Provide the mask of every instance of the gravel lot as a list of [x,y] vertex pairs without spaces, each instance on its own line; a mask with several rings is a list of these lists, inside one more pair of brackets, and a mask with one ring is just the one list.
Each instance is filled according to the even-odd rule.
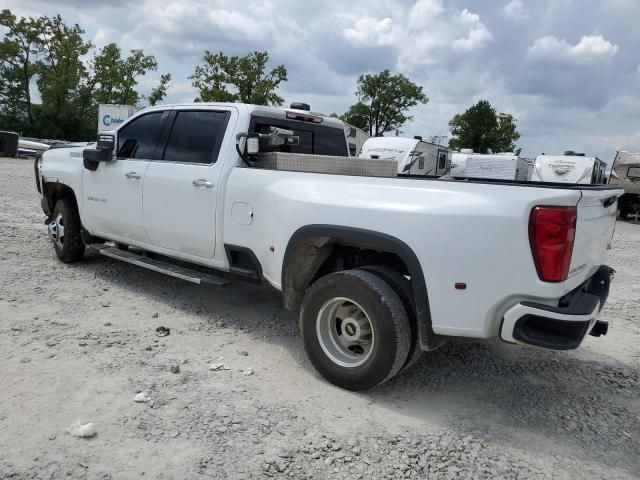
[[[225,289],[207,289],[103,258],[92,257],[71,267],[58,262],[46,236],[30,160],[0,159],[0,359],[0,479],[63,478],[115,479],[284,478],[578,478],[627,479],[640,478],[640,225],[618,222],[609,264],[618,271],[603,318],[611,322],[609,336],[589,339],[579,351],[557,352],[513,346],[496,341],[452,341],[436,352],[426,354],[415,368],[366,394],[342,391],[324,382],[307,361],[297,334],[297,317],[283,309],[277,291],[239,282]],[[93,422],[98,433],[94,438],[78,438],[65,433],[65,428],[76,421]],[[171,328],[171,335],[159,339],[154,332],[161,325]],[[223,362],[230,370],[212,371],[208,365]],[[133,402],[138,392],[146,392],[150,402]]]

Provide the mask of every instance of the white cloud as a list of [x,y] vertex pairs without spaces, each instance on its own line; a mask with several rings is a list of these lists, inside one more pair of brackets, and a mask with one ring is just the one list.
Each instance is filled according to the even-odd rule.
[[357,44],[382,45],[387,44],[387,37],[391,30],[392,26],[392,19],[387,17],[380,20],[370,17],[364,17],[357,20],[352,28],[348,28],[343,31],[345,38]]
[[491,33],[481,21],[479,15],[466,9],[447,13],[440,0],[418,0],[408,12],[398,8],[388,16],[378,18],[367,16],[356,19],[351,26],[343,29],[343,37],[355,45],[389,46],[398,49],[397,66],[401,69],[411,69],[418,66],[438,63],[439,59],[450,61],[451,53],[469,53],[486,46],[493,38]]
[[594,35],[590,36],[583,36],[579,42],[575,45],[571,45],[566,41],[553,36],[547,36],[539,38],[528,48],[527,55],[529,59],[543,63],[554,63],[585,64],[612,60],[619,50],[619,46],[608,41],[601,35]]
[[467,25],[471,28],[466,37],[456,39],[453,43],[453,49],[458,51],[469,52],[486,46],[493,38],[490,32],[480,20],[479,15],[470,12],[465,8],[459,15],[460,22]]
[[504,15],[512,19],[519,20],[525,19],[529,16],[525,8],[524,4],[522,0],[512,0],[503,7],[503,11]]

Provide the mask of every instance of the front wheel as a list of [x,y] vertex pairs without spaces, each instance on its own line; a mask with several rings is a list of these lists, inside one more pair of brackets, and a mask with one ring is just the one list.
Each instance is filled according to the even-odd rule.
[[360,270],[351,270],[329,274],[316,281],[308,290],[303,300],[300,315],[300,328],[306,351],[314,367],[330,382],[340,387],[351,390],[359,390],[371,388],[393,377],[406,362],[411,343],[411,331],[407,314],[399,297],[392,287],[376,274]]
[[57,257],[63,262],[68,263],[80,260],[84,255],[85,247],[81,233],[81,224],[77,206],[73,198],[68,197],[58,199],[53,209],[52,220],[48,226],[49,235],[53,243]]

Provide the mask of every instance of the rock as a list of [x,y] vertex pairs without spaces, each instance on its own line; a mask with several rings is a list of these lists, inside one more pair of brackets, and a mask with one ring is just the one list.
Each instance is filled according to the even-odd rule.
[[157,311],[155,314],[154,312],[151,316],[151,318],[157,318],[159,317],[159,313]]
[[312,459],[319,459],[321,457],[321,453],[320,451],[316,451],[312,453],[311,456]]
[[279,459],[276,459],[274,464],[277,471],[281,473],[285,471],[287,468],[287,464],[283,459],[277,458]]
[[241,371],[244,375],[249,376],[254,374],[253,367],[252,368],[251,366],[246,368],[241,370]]
[[147,394],[146,392],[139,392],[134,398],[134,402],[141,403],[145,403],[150,401],[151,399]]
[[112,326],[112,323],[110,322],[105,322],[104,325],[106,327]]
[[230,368],[226,365],[223,363],[215,363],[209,365],[209,370],[214,371],[230,370]]
[[89,438],[93,437],[97,434],[97,430],[92,422],[87,423],[83,425],[79,420],[65,429],[65,432],[73,436],[81,438]]
[[111,306],[110,302],[106,301],[102,301],[104,302],[101,302],[101,306],[105,308],[107,308]]
[[250,354],[245,350],[241,351],[239,351],[238,354],[242,356],[247,356]]
[[176,374],[180,372],[180,368],[179,364],[172,364],[170,367],[170,372]]

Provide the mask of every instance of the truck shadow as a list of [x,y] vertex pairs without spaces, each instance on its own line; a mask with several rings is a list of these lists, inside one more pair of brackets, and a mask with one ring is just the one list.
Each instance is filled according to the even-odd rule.
[[[640,367],[623,364],[609,357],[595,355],[593,360],[578,359],[569,352],[557,352],[509,345],[498,341],[481,341],[453,339],[436,351],[425,353],[417,365],[370,392],[353,394],[365,399],[373,399],[378,406],[421,420],[436,414],[447,418],[450,425],[465,433],[502,439],[506,443],[521,443],[523,447],[550,448],[552,454],[563,452],[585,457],[597,453],[605,464],[637,472],[640,467]],[[298,335],[297,314],[282,308],[280,293],[271,288],[238,282],[229,288],[218,289],[203,288],[107,259],[94,257],[83,266],[105,281],[115,281],[123,288],[175,309],[177,314],[196,315],[212,327],[239,329],[259,340],[285,347],[293,360],[322,382],[306,359]]]

